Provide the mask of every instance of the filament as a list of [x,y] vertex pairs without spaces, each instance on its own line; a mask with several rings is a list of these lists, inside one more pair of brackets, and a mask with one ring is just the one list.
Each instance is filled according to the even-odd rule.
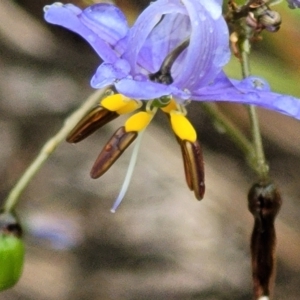
[[118,196],[113,205],[113,206],[110,211],[115,214],[116,210],[122,201],[128,189],[133,173],[137,158],[139,149],[141,144],[142,136],[144,131],[141,131],[138,135],[132,154],[130,160],[126,175],[120,191]]

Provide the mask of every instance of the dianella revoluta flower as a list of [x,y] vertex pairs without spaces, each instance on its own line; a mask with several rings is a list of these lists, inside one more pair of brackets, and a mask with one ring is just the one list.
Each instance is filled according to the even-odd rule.
[[186,117],[186,106],[191,100],[200,101],[226,101],[257,105],[283,113],[300,119],[300,100],[293,97],[272,93],[267,83],[260,78],[250,77],[240,81],[231,80],[221,71],[230,58],[229,35],[227,25],[222,15],[222,0],[159,0],[152,3],[141,14],[132,27],[128,27],[125,16],[115,5],[101,3],[93,5],[83,10],[71,4],[56,3],[45,7],[45,18],[47,22],[65,27],[81,35],[97,52],[102,61],[91,80],[91,86],[97,89],[112,85],[118,93],[109,95],[75,127],[68,137],[69,142],[77,143],[103,125],[122,114],[131,112],[144,106],[142,110],[132,115],[126,122],[124,126],[118,129],[99,155],[91,171],[91,177],[96,178],[102,175],[147,126],[157,111],[161,110],[168,116],[172,128],[181,147],[187,184],[194,192],[197,199],[202,199],[204,192],[204,178],[202,154],[195,130]]

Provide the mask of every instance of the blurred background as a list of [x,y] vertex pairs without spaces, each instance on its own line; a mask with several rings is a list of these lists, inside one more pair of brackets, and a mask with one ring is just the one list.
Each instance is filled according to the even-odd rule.
[[[0,294],[0,300],[77,300],[202,299],[251,299],[252,291],[249,244],[253,221],[247,209],[247,192],[257,178],[244,161],[243,156],[227,136],[218,131],[196,102],[188,107],[190,119],[196,127],[204,149],[207,191],[203,201],[197,202],[185,183],[180,150],[163,116],[157,117],[145,133],[133,179],[123,203],[115,214],[110,213],[110,209],[119,191],[127,168],[130,152],[124,154],[105,176],[97,180],[90,179],[89,171],[103,145],[124,120],[120,118],[76,146],[63,143],[50,158],[23,194],[17,210],[25,229],[26,259],[23,276],[15,287]],[[0,199],[4,200],[9,191],[48,139],[58,131],[66,117],[92,92],[88,81],[101,61],[93,51],[80,37],[60,28],[46,24],[43,20],[43,6],[51,2],[44,0],[0,0],[0,7]],[[267,158],[270,164],[272,177],[281,190],[284,203],[276,223],[278,239],[278,260],[275,299],[299,299],[300,261],[300,203],[300,122],[263,109],[259,110]],[[264,40],[255,45],[251,63],[252,73],[266,78],[275,91],[300,97],[300,11],[288,9],[285,2],[275,8],[282,14],[283,22],[281,30],[275,34],[264,34]],[[221,109],[248,135],[249,126],[245,110],[242,106],[222,104]],[[149,1],[133,0],[115,1],[126,14],[130,23]],[[225,69],[232,77],[241,78],[238,62],[234,59]],[[71,1],[84,8],[90,1]]]

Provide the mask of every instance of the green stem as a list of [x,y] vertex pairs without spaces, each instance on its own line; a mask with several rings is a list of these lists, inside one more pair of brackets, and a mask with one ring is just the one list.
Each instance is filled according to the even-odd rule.
[[260,131],[258,116],[257,114],[256,107],[252,105],[251,104],[248,108],[248,112],[251,124],[251,128],[253,140],[253,142],[255,149],[255,158],[256,162],[255,163],[257,170],[258,174],[261,178],[262,179],[268,179],[269,167],[266,161],[263,146],[262,139]]
[[242,57],[241,61],[242,73],[243,78],[250,76],[251,72],[250,73],[249,56],[250,46],[248,38],[247,40],[246,38],[242,45],[242,51],[241,55]]
[[[248,105],[248,112],[250,120],[251,126],[252,136],[255,153],[255,161],[253,162],[256,173],[257,172],[261,179],[267,179],[269,171],[269,167],[266,161],[263,146],[258,117],[256,107],[252,105]],[[246,24],[245,27],[245,36],[243,41],[241,45],[241,53],[242,57],[241,62],[242,70],[242,74],[244,78],[250,76],[249,57],[250,49],[249,30]]]
[[72,115],[66,119],[62,128],[51,138],[50,138],[42,148],[38,155],[28,168],[26,170],[14,187],[13,187],[4,203],[4,208],[3,208],[5,212],[11,212],[15,207],[22,193],[50,155],[54,152],[58,145],[63,141],[64,141],[69,133],[79,121],[99,100],[104,94],[105,90],[101,89],[93,93]]

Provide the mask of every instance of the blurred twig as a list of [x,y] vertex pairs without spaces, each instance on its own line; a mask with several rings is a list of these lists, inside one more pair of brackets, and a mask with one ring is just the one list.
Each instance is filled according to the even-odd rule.
[[48,158],[55,150],[60,143],[64,140],[69,133],[83,116],[97,103],[104,94],[105,89],[100,89],[95,92],[67,119],[61,129],[45,144],[36,158],[24,173],[9,194],[4,204],[4,211],[9,212],[13,210],[17,203],[23,191],[27,186],[35,175],[39,171],[43,164]]

